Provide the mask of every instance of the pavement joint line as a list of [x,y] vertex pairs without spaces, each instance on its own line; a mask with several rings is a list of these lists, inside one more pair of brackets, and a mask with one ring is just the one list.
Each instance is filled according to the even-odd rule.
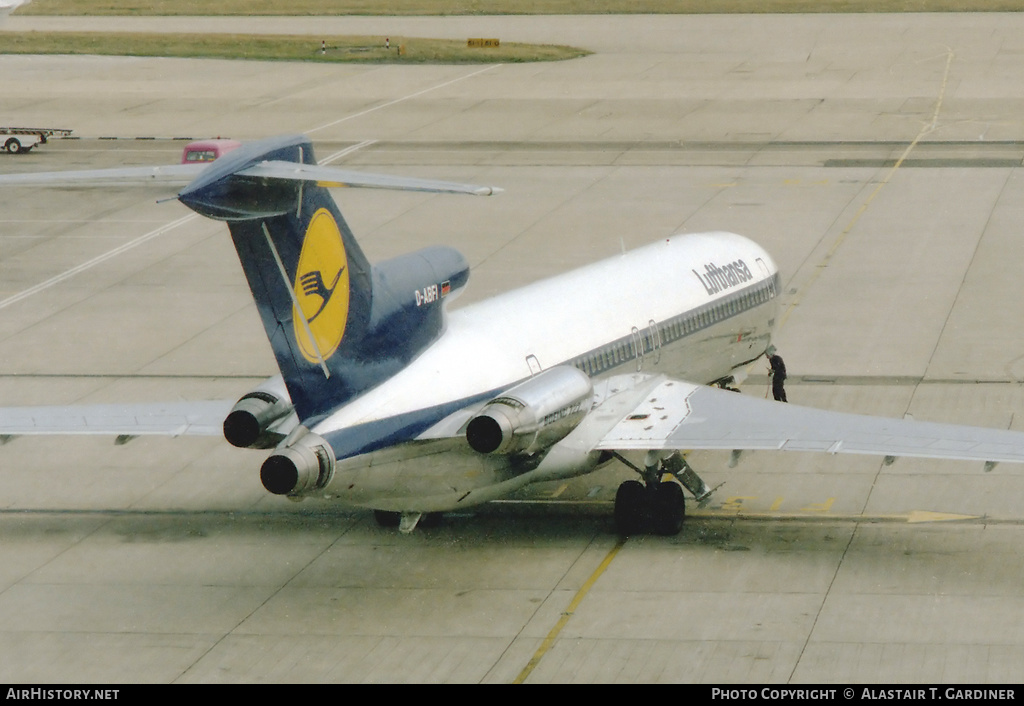
[[[913,524],[943,522],[952,522],[994,524],[1024,524],[1024,518],[997,518],[986,515],[968,514],[922,510],[911,510],[886,514],[869,515],[865,514],[808,512],[804,513],[788,513],[705,509],[688,511],[687,518],[710,520],[741,520],[755,522],[833,523],[838,522],[869,523],[904,523]],[[540,498],[527,500],[511,499],[490,501],[494,505],[587,507],[613,507],[614,500],[598,500],[546,499]]]
[[[986,515],[953,515],[949,513],[920,513],[924,515],[950,515],[949,519],[941,520],[914,519],[915,512],[898,515],[867,516],[863,515],[772,515],[768,513],[702,512],[689,513],[689,518],[711,521],[742,521],[762,523],[772,522],[814,524],[833,524],[839,522],[854,522],[860,524],[935,524],[939,522],[955,522],[966,525],[1007,526],[1024,526],[1024,518],[999,518]],[[49,508],[26,507],[22,508],[0,508],[0,517],[11,515],[27,515],[50,516],[71,515],[92,516],[171,516],[175,517],[210,516],[272,518],[292,518],[313,516],[344,519],[352,517],[359,511],[338,507],[335,512],[330,509],[320,509],[308,511],[288,508],[276,510],[226,509],[137,509],[95,508]],[[514,501],[524,505],[576,505],[613,506],[612,501],[561,501],[557,503],[538,501]],[[452,516],[467,517],[474,513],[451,513]]]
[[527,679],[553,645],[558,636],[595,583],[610,565],[626,542],[626,538],[619,538],[600,564],[579,589],[568,606],[528,663],[512,683],[521,684]]

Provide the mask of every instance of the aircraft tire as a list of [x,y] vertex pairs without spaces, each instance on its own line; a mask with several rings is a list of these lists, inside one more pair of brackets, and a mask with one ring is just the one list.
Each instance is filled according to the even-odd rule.
[[652,505],[651,512],[653,531],[657,534],[663,536],[674,536],[680,532],[684,523],[685,515],[685,498],[681,486],[673,482],[665,482],[658,484],[651,497]]
[[622,483],[617,490],[614,509],[615,522],[617,531],[622,535],[627,536],[642,533],[647,523],[648,505],[647,491],[643,484],[637,481],[631,480]]

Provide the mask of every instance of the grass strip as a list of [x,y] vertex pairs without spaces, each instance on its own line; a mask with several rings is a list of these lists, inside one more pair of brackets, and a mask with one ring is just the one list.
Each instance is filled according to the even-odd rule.
[[202,2],[195,0],[36,0],[16,11],[23,15],[136,15],[201,16],[278,15],[283,16],[396,15],[613,14],[726,14],[749,13],[859,13],[928,12],[1011,12],[1024,10],[1024,0],[388,0],[387,4],[378,0],[221,0]]
[[512,63],[561,60],[587,55],[586,51],[571,47],[503,42],[497,47],[467,47],[467,41],[400,37],[344,36],[317,38],[289,35],[127,33],[65,32],[0,32],[0,54],[37,54],[142,56],[357,63],[468,64],[489,63]]

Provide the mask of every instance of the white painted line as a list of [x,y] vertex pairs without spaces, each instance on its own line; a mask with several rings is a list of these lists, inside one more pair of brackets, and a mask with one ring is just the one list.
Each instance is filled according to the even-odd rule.
[[368,114],[397,104],[439,89],[473,77],[497,67],[503,66],[500,64],[493,64],[463,76],[448,81],[413,93],[405,96],[339,119],[305,131],[306,134],[313,133]]
[[123,244],[113,249],[34,286],[0,301],[0,310],[47,289],[76,275],[132,249],[152,239],[178,227],[198,217],[198,214],[189,214]]
[[317,162],[321,165],[327,165],[338,159],[339,159],[371,145],[377,142],[377,140],[364,140],[364,141],[339,151]]

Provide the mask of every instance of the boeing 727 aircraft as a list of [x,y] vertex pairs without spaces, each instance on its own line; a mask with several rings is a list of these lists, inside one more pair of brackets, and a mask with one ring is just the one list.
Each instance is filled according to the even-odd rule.
[[[0,177],[4,184],[65,183],[98,178],[192,179],[176,198],[201,215],[226,222],[281,373],[236,401],[0,409],[0,435],[79,433],[121,435],[223,434],[234,446],[272,450],[259,472],[267,491],[292,498],[323,497],[376,511],[378,520],[411,532],[422,515],[462,509],[507,496],[528,484],[577,476],[619,459],[639,474],[619,487],[614,512],[620,532],[678,533],[684,520],[684,488],[701,501],[712,492],[681,456],[685,449],[792,450],[1024,463],[1024,433],[827,412],[758,399],[713,387],[765,353],[771,341],[779,297],[779,273],[769,254],[749,239],[726,232],[676,236],[470,306],[448,310],[468,282],[469,266],[451,247],[432,247],[371,265],[328,192],[333,185],[489,195],[493,188],[361,173],[316,165],[310,140],[295,135],[246,144],[209,165]],[[633,465],[622,452],[646,452],[644,462]],[[612,282],[628,282],[608,297]]]

